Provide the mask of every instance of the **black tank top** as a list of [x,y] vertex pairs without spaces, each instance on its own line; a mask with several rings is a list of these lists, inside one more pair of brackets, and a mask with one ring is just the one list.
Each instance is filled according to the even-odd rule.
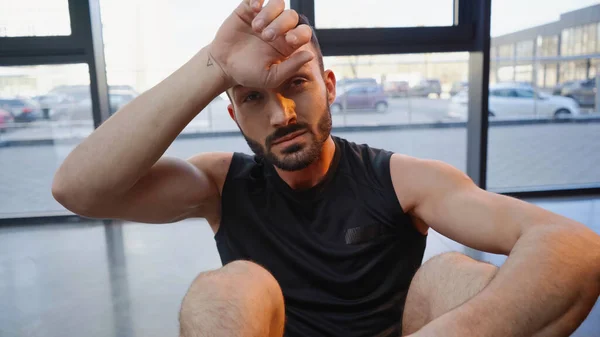
[[338,336],[342,337],[363,336],[400,336],[403,307],[410,281],[421,263],[427,238],[414,228],[408,215],[404,213],[397,199],[390,176],[390,152],[355,144],[333,136],[336,147],[333,161],[323,181],[311,189],[299,191],[291,188],[279,176],[273,167],[258,158],[239,153],[234,154],[222,192],[222,215],[220,227],[215,238],[223,265],[238,259],[251,260],[263,266],[272,273],[282,288],[286,309],[285,336]]

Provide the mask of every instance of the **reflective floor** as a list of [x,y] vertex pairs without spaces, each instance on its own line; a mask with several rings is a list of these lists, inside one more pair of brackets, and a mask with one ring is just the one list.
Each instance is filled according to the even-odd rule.
[[[0,336],[57,337],[71,336],[102,337],[157,337],[178,336],[177,314],[180,302],[189,284],[200,271],[220,267],[220,262],[210,230],[205,221],[186,221],[170,225],[148,225],[130,224],[105,226],[102,222],[90,223],[71,223],[0,227]],[[600,198],[533,201],[538,205],[582,222],[600,233]],[[425,259],[446,251],[464,251],[464,247],[435,233],[430,234]],[[600,304],[597,304],[587,320],[573,336],[582,337],[600,337]],[[502,257],[487,254],[481,258],[499,265],[504,261]]]

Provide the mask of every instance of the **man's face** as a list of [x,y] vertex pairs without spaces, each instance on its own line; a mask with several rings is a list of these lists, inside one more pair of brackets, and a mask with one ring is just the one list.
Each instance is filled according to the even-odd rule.
[[[323,144],[329,137],[331,130],[331,118],[329,107],[335,98],[335,77],[331,71],[322,73],[317,58],[306,64],[277,88],[271,89],[253,88],[237,86],[230,93],[233,104],[229,106],[230,115],[236,122],[252,151],[280,169],[288,171],[296,171],[306,168],[320,156]],[[306,46],[302,48],[311,48]]]

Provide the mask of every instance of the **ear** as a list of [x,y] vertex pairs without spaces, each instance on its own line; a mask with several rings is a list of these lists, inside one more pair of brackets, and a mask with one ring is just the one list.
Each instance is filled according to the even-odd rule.
[[336,96],[336,79],[335,75],[332,70],[326,70],[324,74],[324,79],[328,94],[328,101],[329,105],[333,104],[335,100]]
[[229,104],[227,107],[229,114],[232,119],[233,120],[237,122],[235,114],[234,108],[232,104]]

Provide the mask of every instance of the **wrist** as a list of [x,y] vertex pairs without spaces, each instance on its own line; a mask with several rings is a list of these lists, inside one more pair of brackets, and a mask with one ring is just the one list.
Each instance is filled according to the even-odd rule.
[[[213,44],[211,43],[204,48],[205,54],[203,58],[205,66],[210,70],[215,71],[219,79],[219,84],[223,87],[223,91],[227,90],[235,85],[235,81],[227,73],[224,69],[222,62],[215,58],[215,53],[213,50]],[[202,60],[199,61],[202,62]]]

